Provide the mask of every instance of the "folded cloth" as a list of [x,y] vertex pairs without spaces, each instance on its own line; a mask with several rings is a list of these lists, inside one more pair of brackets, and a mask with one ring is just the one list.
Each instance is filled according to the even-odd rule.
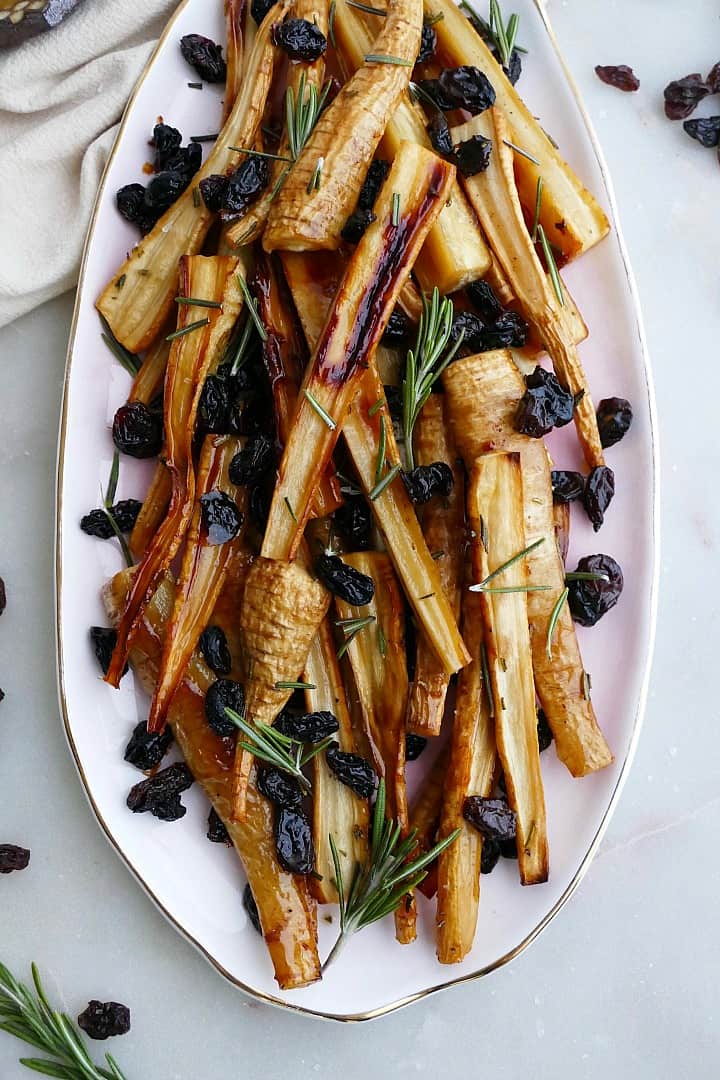
[[125,104],[138,77],[178,0],[87,0],[59,26],[15,48],[0,53],[0,188],[3,208],[0,212],[0,327],[71,287],[76,281],[86,229],[100,179]]

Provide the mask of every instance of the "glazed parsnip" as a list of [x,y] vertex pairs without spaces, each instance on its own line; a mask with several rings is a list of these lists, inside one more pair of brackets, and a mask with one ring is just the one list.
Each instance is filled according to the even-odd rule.
[[595,411],[588,384],[565,313],[564,295],[561,303],[550,286],[525,223],[515,183],[514,153],[507,145],[509,128],[500,111],[495,108],[475,117],[462,127],[453,129],[453,140],[461,142],[476,134],[492,138],[493,150],[488,168],[472,177],[463,178],[463,185],[478,215],[495,255],[502,266],[525,318],[535,326],[551,359],[559,380],[576,398],[574,421],[587,463],[590,468],[602,465],[604,460]]
[[[507,788],[508,801],[516,813],[518,858],[521,884],[528,885],[547,881],[549,866],[545,804],[540,765],[532,661],[525,588],[532,585],[523,558],[504,569],[479,596],[485,647],[493,699],[495,736]],[[479,584],[527,547],[523,517],[523,492],[520,459],[518,452],[497,452],[478,457],[472,469],[468,493],[468,516],[473,533],[472,554],[473,575]],[[479,795],[489,795],[493,770],[484,770]],[[491,591],[499,589],[515,589],[511,592]]]
[[243,31],[246,10],[250,5],[248,0],[224,0],[226,35],[226,59],[227,71],[223,106],[222,123],[225,124],[241,91],[244,74],[245,46]]
[[[390,0],[382,27],[362,66],[344,85],[320,117],[300,156],[271,207],[262,243],[266,250],[299,250],[336,249],[341,241],[340,233],[350,212],[354,209],[363,179],[377,146],[402,92],[407,88],[419,46],[422,22],[422,0]],[[323,162],[320,187],[310,185],[319,161]],[[383,59],[388,56],[393,58],[389,63]]]
[[[453,489],[448,497],[434,496],[422,512],[422,531],[429,551],[438,568],[442,588],[457,622],[460,615],[460,589],[464,557],[464,477],[444,413],[443,395],[432,394],[422,409],[414,433],[415,459],[420,467],[441,460],[451,468],[454,480]],[[414,675],[408,700],[407,729],[420,735],[439,735],[441,727],[450,678],[434,647],[421,629],[417,636],[417,649]]]
[[[141,366],[134,380],[128,397],[128,401],[141,401],[148,405],[162,388],[170,349],[170,344],[162,334],[161,336],[146,353]],[[168,322],[166,333],[170,333],[173,328],[172,324]]]
[[200,180],[212,174],[229,172],[239,164],[241,155],[229,150],[231,146],[252,147],[260,124],[272,78],[277,51],[270,40],[270,28],[290,8],[290,0],[279,0],[262,24],[248,59],[241,93],[210,154],[188,188],[133,250],[106,286],[95,305],[106,319],[115,337],[132,352],[140,352],[151,345],[170,313],[178,288],[178,261],[182,255],[194,255],[200,251],[215,215],[206,208],[197,190]]
[[[233,821],[231,814],[232,748],[209,729],[204,716],[204,696],[215,678],[197,652],[191,656],[186,675],[169,707],[168,720],[181,751],[196,781],[200,783],[227,829],[243,865],[258,908],[263,933],[280,989],[290,990],[305,986],[320,978],[320,966],[317,948],[317,919],[315,903],[309,892],[306,878],[288,873],[281,868],[275,856],[273,808],[257,791],[253,774],[249,788],[246,818],[242,824]],[[174,586],[165,576],[147,607],[130,655],[130,661],[146,692],[152,695],[155,685],[165,629],[174,605]],[[127,570],[116,575],[104,589],[104,601],[110,621],[116,623],[124,607],[133,571]]]
[[461,831],[457,841],[439,855],[437,871],[437,958],[442,963],[459,963],[471,949],[475,935],[479,905],[482,835],[463,818],[464,800],[471,795],[487,796],[492,793],[497,754],[494,721],[489,707],[488,688],[484,685],[481,655],[484,629],[480,597],[466,590],[463,596],[463,635],[472,657],[471,663],[461,672],[458,681],[450,754],[444,784],[438,838],[450,835],[458,827]]
[[565,571],[555,540],[550,462],[543,443],[518,434],[514,428],[514,418],[525,384],[509,353],[496,350],[456,361],[443,375],[450,421],[459,451],[470,468],[477,457],[492,448],[522,451],[525,530],[527,544],[545,538],[525,559],[531,583],[551,585],[551,591],[532,592],[527,595],[536,690],[554,735],[557,755],[574,776],[582,776],[607,766],[613,759],[585,689],[584,669],[572,618],[567,605],[563,606],[556,626],[552,660],[547,657],[546,643],[549,621],[556,601],[565,586]]
[[[443,792],[449,757],[450,744],[448,742],[437,756],[429,772],[424,777],[410,808],[410,829],[416,831],[418,842],[418,853],[430,850],[436,841],[443,801]],[[427,878],[417,887],[430,900],[437,892],[437,861],[429,865]]]
[[[242,447],[244,440],[229,436],[206,436],[199,459],[195,495],[195,504],[189,527],[176,589],[175,603],[165,636],[157,683],[152,699],[147,730],[160,731],[164,726],[168,708],[202,632],[211,620],[212,612],[223,587],[228,567],[236,551],[242,544],[247,504],[247,488],[235,488],[229,479],[228,470],[233,457]],[[219,491],[227,495],[236,505],[244,520],[236,538],[220,544],[212,544],[202,523],[201,497],[212,491]]]
[[[417,260],[414,273],[421,287],[429,293],[435,285],[444,294],[453,292],[482,277],[490,265],[490,255],[475,216],[457,181],[453,185],[448,201],[429,233]],[[350,71],[354,72],[363,65],[365,55],[373,51],[373,38],[382,21],[376,15],[363,15],[344,1],[340,0],[335,11],[335,35],[342,58]],[[402,141],[409,140],[431,149],[424,114],[405,91],[399,99],[385,129],[378,155],[388,160],[393,159]]]
[[496,91],[496,106],[506,119],[511,131],[510,140],[540,162],[537,166],[525,156],[516,154],[515,165],[521,202],[531,216],[534,211],[538,177],[543,176],[544,192],[540,219],[549,242],[567,258],[572,258],[591,248],[607,234],[610,226],[605,213],[568,165],[523,101],[469,21],[452,0],[424,0],[427,17],[441,13],[442,18],[434,24],[439,44],[439,53],[446,66],[472,65],[484,71]]
[[375,205],[377,220],[368,227],[348,263],[315,353],[306,371],[293,424],[280,465],[263,544],[263,555],[280,560],[294,557],[322,475],[334,449],[348,409],[374,347],[379,340],[428,231],[440,212],[456,170],[423,148],[410,143],[403,143]]
[[137,560],[143,559],[168,509],[172,492],[172,477],[164,462],[158,459],[147,493],[129,539],[129,548]]
[[571,516],[569,503],[553,503],[553,515],[556,540],[559,553],[564,564],[566,560],[569,546]]

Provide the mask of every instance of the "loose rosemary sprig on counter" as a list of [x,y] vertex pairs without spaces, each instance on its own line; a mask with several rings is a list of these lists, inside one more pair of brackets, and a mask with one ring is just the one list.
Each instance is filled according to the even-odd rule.
[[0,1029],[47,1054],[50,1058],[21,1058],[20,1063],[32,1071],[65,1080],[127,1080],[111,1055],[107,1052],[105,1056],[107,1068],[98,1066],[91,1060],[82,1037],[66,1014],[58,1012],[51,1007],[41,982],[37,966],[33,963],[31,967],[34,991],[19,982],[4,965],[0,963]]
[[303,772],[303,767],[319,753],[325,750],[333,741],[332,736],[325,739],[306,750],[303,744],[287,736],[274,727],[263,723],[249,724],[243,716],[228,707],[225,714],[239,729],[244,738],[238,738],[238,744],[260,761],[273,766],[294,777],[305,792],[311,792],[312,785]]
[[401,841],[401,825],[385,816],[386,801],[385,782],[380,779],[374,810],[368,857],[364,864],[357,864],[349,888],[343,878],[342,867],[334,836],[330,834],[329,841],[335,872],[335,885],[338,893],[340,912],[340,933],[331,951],[322,966],[323,974],[352,934],[395,911],[408,893],[424,879],[427,873],[425,869],[460,834],[460,828],[416,858],[409,859],[418,846],[417,831],[413,830]]
[[417,342],[414,350],[408,350],[405,373],[402,384],[403,428],[408,469],[414,469],[412,433],[421,410],[428,399],[435,383],[460,348],[464,335],[463,330],[453,346],[447,351],[452,328],[453,312],[452,301],[446,297],[441,300],[439,290],[435,286],[429,300],[422,294],[423,309],[419,319]]

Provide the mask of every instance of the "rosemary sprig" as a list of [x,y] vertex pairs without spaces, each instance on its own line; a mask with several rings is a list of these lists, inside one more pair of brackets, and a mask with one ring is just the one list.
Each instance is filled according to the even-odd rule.
[[297,99],[291,86],[286,90],[286,127],[288,145],[293,162],[297,160],[317,122],[330,90],[330,80],[326,81],[320,93],[314,85],[307,86],[306,74],[303,70],[299,81]]
[[515,586],[497,587],[478,585],[473,587],[473,591],[481,592],[487,594],[505,594],[518,593],[522,592],[527,593],[541,591],[549,591],[552,587],[548,585],[525,585]]
[[248,357],[250,343],[255,325],[252,319],[249,316],[245,321],[241,332],[237,338],[228,349],[231,376],[235,376]]
[[370,14],[373,14],[384,17],[388,14],[386,9],[374,7],[370,5],[362,3],[357,0],[346,0],[347,5]]
[[300,680],[295,681],[279,681],[274,684],[275,689],[281,690],[285,689],[298,690],[313,690],[317,688],[316,685]]
[[392,207],[391,222],[394,228],[398,226],[400,221],[400,193],[394,192],[392,198]]
[[0,1029],[50,1056],[46,1058],[21,1058],[20,1063],[30,1070],[49,1076],[60,1077],[66,1080],[125,1080],[125,1076],[110,1054],[105,1055],[107,1068],[96,1065],[90,1057],[83,1038],[68,1016],[52,1008],[42,985],[37,967],[33,962],[31,966],[34,991],[18,981],[4,965],[0,963]]
[[434,287],[429,303],[424,293],[422,297],[423,309],[419,320],[417,342],[414,350],[408,350],[405,374],[402,385],[403,419],[403,430],[409,471],[414,468],[412,433],[419,414],[430,395],[433,386],[460,348],[464,335],[462,330],[454,345],[446,352],[450,339],[453,316],[453,305],[449,298],[440,298],[439,290]]
[[536,197],[536,201],[533,227],[531,237],[534,244],[537,239],[538,228],[541,210],[543,187],[543,179],[540,175],[537,182]]
[[490,718],[494,718],[495,714],[494,699],[490,679],[489,666],[486,647],[484,641],[481,645],[481,661],[483,682],[483,686],[485,693],[488,706],[488,714]]
[[503,142],[507,146],[539,167],[541,162],[535,157],[511,141],[504,139]]
[[335,21],[336,7],[337,5],[336,0],[331,0],[328,19],[328,38],[332,47],[336,49],[337,45],[335,35]]
[[177,296],[174,301],[179,305],[192,306],[196,306],[215,309],[221,309],[222,305],[220,302],[193,297]]
[[556,262],[550,245],[547,239],[543,226],[538,223],[537,234],[541,244],[546,262],[546,265],[557,300],[561,306],[565,305],[564,293]]
[[352,934],[368,926],[396,910],[407,894],[421,882],[427,874],[426,867],[458,837],[460,828],[425,852],[411,859],[418,846],[417,831],[413,829],[406,838],[401,840],[401,825],[385,816],[386,800],[384,780],[380,780],[374,811],[369,853],[365,864],[357,864],[350,885],[344,881],[341,862],[334,837],[330,833],[329,842],[334,866],[340,913],[340,934],[322,967],[323,974],[338,955]]
[[115,498],[119,476],[119,452],[116,448],[114,455],[107,487],[105,493],[100,489],[103,510],[119,544],[127,566],[132,567],[136,564],[125,537],[119,527],[112,511],[112,507]]
[[337,659],[341,659],[348,649],[350,645],[357,635],[364,629],[376,621],[375,615],[367,615],[369,616],[336,621],[335,625],[341,628],[344,636],[344,640],[336,652]]
[[257,300],[252,295],[246,281],[242,275],[238,273],[236,277],[246,305],[249,316],[252,320],[262,341],[265,342],[268,338],[268,334],[261,320]]
[[387,434],[385,416],[380,416],[380,430],[377,461],[375,475],[375,485],[377,486],[381,481],[385,467],[386,459],[386,454]]
[[389,470],[385,475],[373,488],[368,494],[369,500],[374,502],[385,490],[398,474],[401,470],[402,466],[398,463]]
[[249,724],[242,715],[229,708],[224,711],[228,717],[239,729],[244,738],[238,737],[238,744],[259,760],[276,767],[294,777],[306,792],[311,791],[311,784],[302,771],[303,767],[319,753],[326,749],[333,741],[332,736],[305,749],[303,744],[285,735],[277,729],[264,723]]
[[512,14],[506,24],[503,17],[498,0],[490,0],[490,16],[489,31],[500,57],[501,64],[505,68],[509,67],[511,57],[516,41],[519,23],[519,18],[517,14]]
[[595,572],[586,572],[575,571],[565,573],[565,581],[568,582],[583,580],[594,581],[600,581],[609,582],[610,578],[606,574]]
[[298,520],[293,507],[291,503],[289,498],[285,495],[284,502],[286,507],[293,521],[297,524]]
[[195,321],[167,335],[165,339],[167,341],[172,341],[182,337],[198,329],[209,325],[210,321],[209,317]]
[[256,157],[279,161],[288,162],[292,163],[293,159],[287,156],[275,154],[268,152],[259,151],[251,148],[245,148],[241,147],[229,146],[228,149],[236,153],[241,153],[251,157]]
[[100,316],[103,329],[101,333],[101,337],[105,344],[125,370],[133,377],[137,374],[141,366],[141,362],[137,356],[129,351],[117,341],[104,317]]
[[381,625],[378,622],[377,631],[377,642],[378,650],[382,659],[385,659],[387,654],[387,640]]
[[567,600],[569,592],[567,585],[560,594],[549,619],[546,644],[546,654],[548,659],[552,659],[552,642],[556,626],[562,610],[563,606]]
[[[545,537],[541,537],[529,545],[524,549],[511,557],[489,574],[479,583],[470,587],[470,591],[476,592],[485,591],[485,587],[494,579],[500,575],[506,570],[526,556],[545,542]],[[486,551],[487,546],[484,544]]]
[[364,58],[365,62],[378,63],[408,67],[413,67],[413,62],[388,54],[367,54]]
[[303,390],[304,395],[313,409],[330,430],[334,431],[337,426],[336,422],[308,389]]
[[385,397],[380,397],[368,410],[368,416],[372,418],[378,413],[381,408],[385,405],[386,401]]
[[315,168],[306,188],[306,192],[309,196],[314,191],[319,190],[321,181],[322,172],[324,165],[324,159],[321,155],[317,161]]

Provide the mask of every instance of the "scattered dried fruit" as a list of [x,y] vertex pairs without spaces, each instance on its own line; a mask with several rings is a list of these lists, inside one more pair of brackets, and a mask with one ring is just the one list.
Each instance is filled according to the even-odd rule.
[[286,18],[282,22],[273,24],[271,34],[273,43],[284,50],[288,57],[293,61],[314,62],[325,53],[327,48],[327,39],[316,25],[303,18]]
[[411,471],[402,473],[402,478],[411,501],[416,504],[425,504],[436,494],[447,498],[452,491],[454,482],[452,470],[448,464],[439,460],[428,465],[415,467]]
[[204,382],[198,405],[197,416],[197,429],[201,436],[208,434],[228,434],[228,425],[230,406],[230,390],[227,382],[217,375],[208,375]]
[[262,930],[257,906],[249,884],[247,882],[243,891],[242,903],[250,921],[256,932],[262,936]]
[[347,603],[356,606],[364,606],[372,601],[374,594],[374,584],[373,579],[345,563],[341,558],[335,555],[322,555],[316,560],[315,565],[316,574],[329,590]]
[[581,473],[573,471],[553,470],[551,474],[553,497],[553,501],[559,503],[569,503],[582,498],[585,490],[585,477]]
[[637,91],[640,86],[640,82],[630,67],[626,65],[613,65],[603,66],[599,65],[595,67],[595,72],[601,81],[622,91],[629,92]]
[[504,799],[472,795],[466,798],[463,807],[463,815],[465,819],[486,837],[499,841],[514,841],[516,833],[516,817],[515,813]]
[[481,135],[475,135],[454,147],[454,159],[461,174],[466,177],[470,177],[486,170],[489,164],[492,150],[492,141]]
[[226,78],[226,63],[222,56],[222,47],[208,38],[198,34],[190,34],[182,37],[180,43],[181,52],[184,58],[195,70],[201,79],[209,83],[224,83]]
[[452,159],[453,153],[453,147],[452,138],[449,125],[445,117],[442,112],[438,110],[428,123],[426,128],[432,145],[435,151],[439,154]]
[[401,308],[396,306],[389,319],[381,340],[385,345],[401,345],[406,343],[410,337],[412,330],[412,326],[409,318]]
[[499,860],[501,852],[500,845],[497,841],[489,837],[483,837],[481,852],[481,874],[490,874]]
[[370,544],[372,521],[372,516],[369,506],[363,497],[346,496],[344,504],[335,512],[334,519],[335,526],[351,549],[356,551],[369,549]]
[[140,782],[132,788],[127,797],[126,804],[133,813],[149,812],[161,821],[174,821],[184,817],[187,808],[180,802],[180,794],[193,785],[194,779],[186,763],[176,763],[159,772],[154,776]]
[[437,79],[422,80],[419,84],[423,91],[433,99],[439,108],[445,111],[457,109],[466,109],[472,116],[483,112],[495,104],[495,92],[485,73],[473,66],[460,66],[455,68],[444,69]]
[[309,874],[315,870],[315,855],[311,825],[303,811],[295,808],[282,807],[277,810],[275,825],[275,839],[277,856],[281,866],[290,873]]
[[555,427],[564,426],[572,421],[575,405],[575,400],[572,394],[559,383],[554,373],[537,366],[533,372],[525,377],[527,389],[519,403],[515,423],[517,431],[534,438],[544,437]]
[[91,1038],[95,1040],[105,1040],[109,1037],[124,1035],[130,1030],[130,1011],[128,1007],[116,1002],[102,1002],[95,1000],[91,1000],[86,1008],[77,1018],[78,1026]]
[[359,755],[342,751],[337,743],[333,743],[326,751],[326,759],[329,767],[338,780],[347,786],[360,798],[370,798],[375,789],[377,778],[375,771],[370,763]]
[[258,434],[249,440],[243,448],[233,457],[229,470],[229,477],[232,483],[239,486],[255,484],[272,469],[275,463],[275,453],[270,438],[262,434]]
[[[105,540],[116,536],[105,509],[97,508],[82,517],[80,524],[81,530],[91,536]],[[136,499],[126,499],[115,504],[109,509],[120,531],[124,533],[131,533],[143,504]]]
[[[117,639],[117,634],[115,629],[106,627],[94,626],[89,629],[90,640],[96,657],[103,674],[107,674],[109,667],[112,654],[114,650]],[[123,674],[127,672],[128,668],[126,664]]]
[[29,850],[12,844],[0,844],[0,874],[8,874],[12,872],[25,869],[29,863],[31,854]]
[[221,211],[223,217],[233,216],[244,212],[247,207],[256,200],[267,186],[270,179],[270,170],[268,160],[255,156],[247,156],[241,163],[234,172],[227,177],[227,182],[222,200]]
[[336,718],[330,711],[321,711],[309,713],[294,713],[285,708],[276,719],[273,726],[288,737],[302,743],[317,743],[337,732],[340,727]]
[[213,843],[223,844],[229,847],[232,847],[232,841],[225,825],[213,807],[211,807],[208,817],[206,837],[209,841]]
[[232,660],[225,633],[220,626],[208,625],[201,634],[199,641],[199,647],[204,659],[213,672],[219,676],[227,676],[230,672],[232,665]]
[[130,401],[118,409],[114,418],[112,430],[114,444],[121,452],[138,459],[144,459],[157,456],[162,448],[163,440],[163,424],[162,415],[149,409],[142,401]]
[[142,720],[136,725],[124,753],[124,760],[144,772],[149,772],[159,765],[173,741],[173,735],[171,730],[168,726],[161,733],[148,733],[146,721]]
[[537,729],[539,750],[541,753],[548,749],[553,740],[553,735],[544,712],[541,708],[537,710]]
[[664,90],[665,108],[665,115],[672,120],[684,119],[691,114],[702,99],[712,92],[711,87],[703,81],[700,73],[695,73],[669,83]]
[[434,56],[437,46],[437,35],[432,25],[424,23],[422,28],[420,45],[418,55],[416,61],[417,64],[427,63]]
[[606,466],[599,466],[591,470],[587,478],[583,495],[583,504],[596,532],[601,528],[604,520],[604,514],[611,502],[615,492],[614,470]]
[[717,147],[720,141],[720,116],[713,116],[711,117],[684,121],[683,128],[690,137],[701,143],[704,147],[709,148]]
[[597,554],[584,557],[579,560],[575,572],[599,574],[604,575],[607,580],[600,579],[590,580],[571,580],[568,585],[568,603],[574,619],[578,624],[588,627],[594,626],[619,600],[624,584],[622,571],[619,565],[610,555]]
[[244,715],[245,701],[244,687],[238,681],[222,678],[211,685],[206,694],[204,705],[205,718],[213,731],[221,737],[229,737],[236,733],[238,729],[226,713],[226,709],[231,709],[240,715]]
[[265,797],[279,807],[297,807],[302,803],[303,794],[297,781],[292,777],[278,768],[270,766],[264,766],[258,769],[257,780],[258,791]]
[[235,538],[240,530],[244,519],[243,515],[234,502],[227,494],[216,489],[200,496],[202,528],[207,532],[207,541],[210,546],[226,543]]
[[607,448],[614,445],[620,441],[631,427],[633,416],[633,410],[628,400],[617,397],[601,400],[597,408],[597,420],[602,447]]

